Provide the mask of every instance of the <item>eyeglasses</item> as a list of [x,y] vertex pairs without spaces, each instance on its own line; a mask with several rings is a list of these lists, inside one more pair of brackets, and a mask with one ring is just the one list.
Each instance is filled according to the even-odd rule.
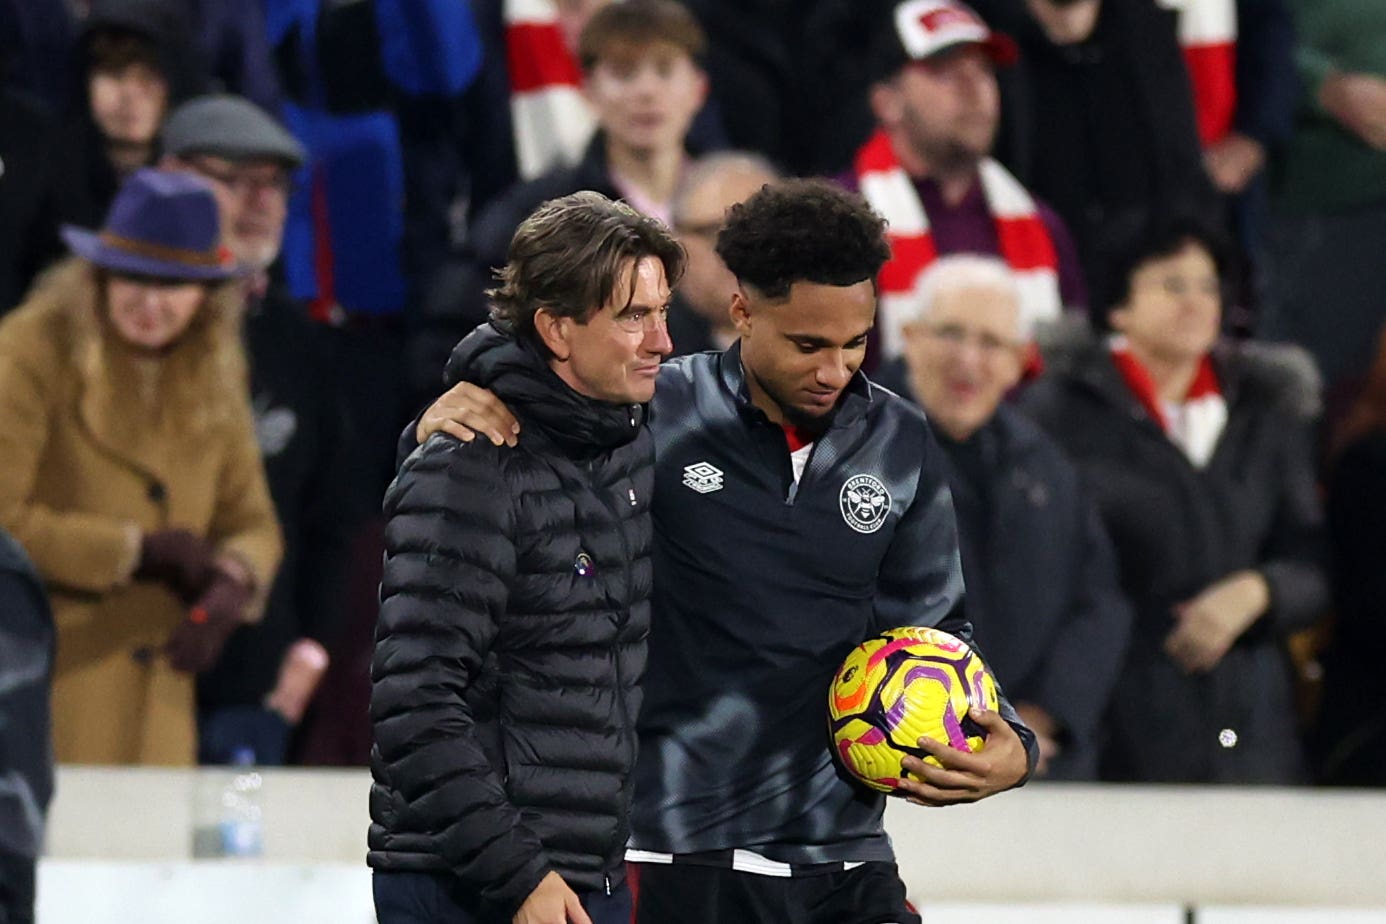
[[1178,276],[1165,276],[1154,278],[1148,278],[1135,285],[1144,288],[1159,286],[1168,296],[1181,297],[1191,294],[1198,294],[1211,297],[1221,297],[1221,285],[1218,277],[1209,277],[1190,279]]
[[193,159],[188,161],[198,173],[224,186],[237,196],[245,196],[255,192],[268,191],[277,192],[286,196],[292,191],[293,181],[291,173],[279,168],[274,168],[272,173],[257,175],[238,168],[223,169],[216,167],[201,159]]
[[971,331],[961,325],[953,324],[925,325],[924,330],[928,336],[952,349],[961,349],[969,343],[974,344],[982,355],[988,358],[1016,350],[1022,344],[1018,341],[1006,339],[991,333]]
[[629,309],[615,317],[614,321],[619,329],[632,334],[653,332],[667,326],[669,313],[669,307],[665,305],[653,310],[645,308],[635,308]]

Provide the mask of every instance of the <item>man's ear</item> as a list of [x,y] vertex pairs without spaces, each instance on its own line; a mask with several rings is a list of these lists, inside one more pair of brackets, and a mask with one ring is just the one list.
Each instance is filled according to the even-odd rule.
[[734,293],[728,310],[731,321],[738,333],[744,335],[749,331],[751,324],[751,317],[750,308],[744,290],[739,287]]
[[556,315],[541,307],[534,314],[534,325],[536,333],[554,358],[561,362],[567,361],[571,353],[568,338],[572,322],[571,318]]
[[900,94],[891,81],[884,80],[873,83],[869,88],[868,99],[871,110],[878,125],[889,128],[893,127],[901,121],[903,114],[903,106]]

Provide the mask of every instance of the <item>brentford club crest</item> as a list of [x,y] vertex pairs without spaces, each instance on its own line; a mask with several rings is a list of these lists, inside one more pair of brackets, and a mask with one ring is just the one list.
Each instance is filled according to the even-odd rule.
[[885,523],[891,504],[890,495],[881,481],[873,475],[861,474],[852,477],[845,482],[840,493],[840,507],[844,520],[854,530],[861,533],[874,533]]

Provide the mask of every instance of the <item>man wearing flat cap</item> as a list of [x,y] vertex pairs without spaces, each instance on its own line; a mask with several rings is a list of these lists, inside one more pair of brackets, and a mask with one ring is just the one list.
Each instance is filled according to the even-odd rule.
[[342,611],[341,581],[347,546],[353,479],[344,433],[345,425],[328,331],[313,323],[277,281],[272,271],[282,244],[293,172],[305,162],[305,151],[298,141],[268,113],[237,95],[209,95],[190,100],[172,112],[163,130],[164,167],[195,172],[210,181],[218,199],[224,244],[245,270],[245,340],[251,363],[252,400],[262,458],[285,538],[285,559],[272,590],[263,622],[234,634],[217,665],[198,679],[200,757],[203,763],[226,763],[252,754],[258,764],[278,764],[286,761],[291,730],[301,719],[328,664],[328,650]]

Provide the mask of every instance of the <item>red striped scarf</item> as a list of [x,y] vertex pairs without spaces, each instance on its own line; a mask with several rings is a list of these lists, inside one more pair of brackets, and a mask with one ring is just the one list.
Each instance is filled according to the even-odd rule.
[[1172,404],[1161,400],[1149,371],[1130,350],[1128,340],[1123,336],[1114,336],[1108,341],[1113,362],[1125,383],[1149,415],[1197,468],[1204,468],[1211,458],[1227,421],[1228,411],[1211,358],[1205,354],[1182,402]]
[[1236,65],[1235,50],[1237,31],[1235,0],[1167,0],[1178,12],[1179,40],[1191,80],[1200,141],[1205,147],[1219,142],[1232,131],[1237,98],[1235,74]]
[[[889,222],[887,233],[892,255],[878,278],[879,305],[877,325],[881,333],[881,346],[885,359],[898,355],[903,344],[903,322],[914,313],[917,284],[923,272],[938,256],[929,223],[913,181],[901,166],[888,136],[879,129],[857,153],[853,164],[861,193],[871,206]],[[992,158],[984,158],[978,166],[981,188],[995,223],[1001,256],[1015,272],[1021,293],[1021,308],[1027,317],[1038,321],[1057,319],[1063,303],[1059,291],[1056,250],[1031,196],[1009,172]]]
[[511,109],[517,162],[521,179],[531,179],[557,166],[574,164],[579,160],[595,129],[595,119],[581,92],[582,76],[578,63],[565,44],[553,0],[504,0],[502,10],[509,77],[511,86]]

